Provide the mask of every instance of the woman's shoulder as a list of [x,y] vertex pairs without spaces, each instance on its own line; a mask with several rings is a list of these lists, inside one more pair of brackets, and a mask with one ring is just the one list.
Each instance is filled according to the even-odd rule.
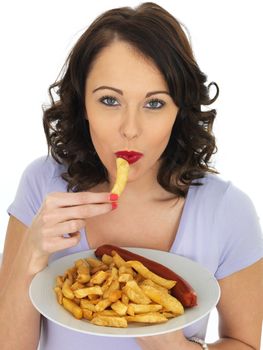
[[49,192],[58,190],[64,190],[65,186],[65,181],[63,180],[61,175],[66,171],[66,167],[62,164],[59,164],[52,156],[48,155],[46,156],[42,156],[34,160],[27,165],[23,173],[22,178],[27,183],[31,184],[31,186],[35,186],[39,188],[45,188],[45,190]]
[[64,170],[65,172],[65,166],[61,164],[60,164],[50,155],[45,155],[47,156],[42,156],[37,158],[32,161],[26,166],[25,171],[32,174],[37,173],[39,176],[40,174],[44,175],[47,173],[50,175],[56,175],[61,174]]
[[202,186],[191,186],[193,207],[207,216],[210,215],[214,223],[218,225],[225,232],[230,231],[233,236],[233,231],[240,232],[241,226],[249,231],[249,228],[255,227],[255,231],[259,231],[259,218],[256,209],[252,200],[248,194],[231,181],[223,179],[223,178],[217,175],[208,175],[202,179]]
[[216,174],[208,174],[198,182],[202,184],[198,186],[192,185],[190,188],[190,194],[192,205],[207,213],[213,213],[217,215],[220,213],[225,216],[227,212],[230,215],[238,215],[245,211],[254,211],[255,209],[253,204],[249,195],[237,186],[232,181],[224,179],[224,178]]
[[50,156],[44,156],[36,159],[27,165],[22,174],[16,193],[14,200],[8,208],[8,213],[14,216],[26,225],[29,225],[39,209],[44,199],[48,193],[61,191],[65,192],[67,188],[66,182],[62,179],[61,174],[65,171],[65,167],[58,163]]
[[192,184],[190,188],[191,194],[198,202],[202,203],[210,201],[217,202],[221,200],[229,190],[232,186],[232,183],[228,180],[223,179],[223,178],[216,174],[206,174],[203,178],[195,180]]
[[191,189],[195,196],[201,198],[218,202],[227,198],[227,200],[235,200],[235,199],[239,200],[243,198],[242,200],[249,199],[248,195],[242,190],[235,185],[232,181],[225,179],[219,175],[215,174],[207,174],[205,177],[197,181],[202,185],[196,186],[192,184]]
[[[191,186],[189,193],[189,206],[192,210],[188,210],[189,216],[187,221],[187,232],[192,232],[193,237],[191,241],[195,242],[194,249],[189,252],[188,255],[210,268],[218,279],[223,278],[253,263],[262,257],[263,247],[262,235],[260,225],[259,218],[250,196],[237,186],[231,181],[225,179],[218,175],[210,174],[199,180],[202,185],[198,186]],[[185,239],[185,250],[189,249],[189,239]]]

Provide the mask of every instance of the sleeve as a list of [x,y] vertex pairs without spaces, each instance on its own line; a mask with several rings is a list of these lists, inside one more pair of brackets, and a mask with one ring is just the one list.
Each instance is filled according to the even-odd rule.
[[50,171],[50,166],[48,165],[48,161],[46,161],[46,157],[42,157],[37,159],[27,166],[22,175],[19,184],[14,200],[8,208],[7,211],[9,215],[13,215],[15,217],[28,227],[30,225],[34,217],[37,213],[42,204],[44,198],[47,191],[48,184]]
[[251,200],[247,195],[231,184],[230,184],[223,198],[216,217],[219,239],[219,263],[218,268],[215,274],[216,278],[220,279],[251,265],[263,257],[263,238],[258,216]]

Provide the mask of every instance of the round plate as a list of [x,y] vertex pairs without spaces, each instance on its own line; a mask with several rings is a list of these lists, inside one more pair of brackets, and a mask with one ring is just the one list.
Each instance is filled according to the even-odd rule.
[[77,320],[58,303],[53,289],[55,284],[55,279],[57,275],[63,275],[66,270],[74,265],[75,261],[81,258],[95,257],[94,250],[84,251],[63,257],[53,262],[33,278],[30,286],[29,293],[32,303],[38,311],[48,319],[64,327],[80,332],[100,336],[127,337],[133,337],[148,336],[167,333],[186,327],[204,317],[214,308],[218,301],[220,296],[220,289],[217,281],[211,273],[199,264],[187,258],[167,252],[150,249],[138,248],[130,248],[124,247],[132,252],[139,254],[164,265],[169,268],[188,281],[196,292],[198,305],[192,308],[186,309],[184,314],[169,320],[165,323],[148,325],[137,323],[130,323],[127,328],[122,328],[106,327],[94,325],[85,320]]

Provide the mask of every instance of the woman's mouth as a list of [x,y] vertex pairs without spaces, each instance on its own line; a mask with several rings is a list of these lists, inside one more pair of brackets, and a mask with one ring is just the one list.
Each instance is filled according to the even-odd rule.
[[115,152],[115,154],[118,158],[122,158],[126,160],[130,164],[132,164],[138,161],[143,155],[143,154],[138,152],[132,151],[117,151],[119,152]]

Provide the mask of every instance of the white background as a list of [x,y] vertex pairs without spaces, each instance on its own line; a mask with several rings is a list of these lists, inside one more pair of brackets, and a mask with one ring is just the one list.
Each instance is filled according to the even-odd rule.
[[[0,4],[0,35],[1,43],[0,66],[0,96],[1,100],[0,117],[0,150],[1,154],[0,183],[0,253],[3,249],[4,239],[8,217],[5,210],[14,197],[20,176],[26,165],[37,157],[46,154],[47,150],[42,125],[42,104],[48,102],[47,88],[56,79],[70,49],[77,39],[96,16],[112,7],[139,5],[139,1],[110,1],[105,0],[87,1],[77,0],[71,1],[61,0],[29,1],[9,0]],[[164,7],[182,22],[189,30],[195,55],[200,67],[208,76],[208,81],[216,81],[220,88],[220,97],[214,106],[219,111],[214,129],[219,150],[214,159],[215,165],[224,179],[229,179],[252,198],[262,222],[263,215],[262,194],[262,122],[262,83],[263,79],[262,68],[263,57],[262,50],[262,36],[263,28],[260,1],[243,1],[179,0],[175,1],[155,0]],[[216,316],[213,312],[207,340],[212,341],[216,336]]]

